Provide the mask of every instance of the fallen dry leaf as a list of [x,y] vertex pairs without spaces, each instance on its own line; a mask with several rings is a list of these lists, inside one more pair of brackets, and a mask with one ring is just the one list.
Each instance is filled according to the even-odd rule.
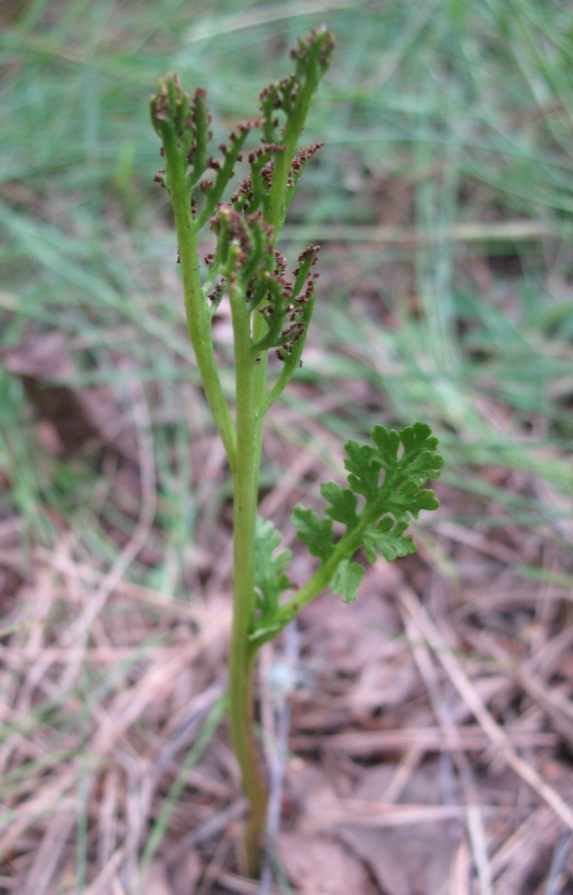
[[[425,823],[414,823],[393,828],[374,829],[355,825],[338,827],[340,838],[368,863],[385,895],[440,895],[447,892],[458,839],[452,836],[451,822],[433,820]],[[399,801],[404,804],[426,806],[443,804],[442,783],[440,776],[439,761],[434,759],[414,771]],[[382,802],[396,770],[388,765],[368,769],[356,791],[356,798],[366,801]]]
[[363,863],[342,844],[333,838],[319,835],[307,835],[296,832],[282,833],[279,839],[279,850],[282,862],[291,882],[307,895],[376,895],[376,890],[369,879]]
[[202,874],[202,867],[199,852],[195,849],[188,849],[177,863],[173,871],[172,877],[173,887],[173,895],[193,895],[197,891],[197,887]]
[[141,883],[140,891],[141,895],[174,895],[169,882],[163,864],[156,860],[151,863]]
[[110,387],[85,388],[59,384],[63,380],[72,383],[77,370],[69,350],[68,339],[62,331],[30,335],[16,348],[2,351],[1,359],[11,373],[20,377],[29,399],[34,406],[40,421],[39,435],[45,446],[57,453],[69,456],[77,455],[90,442],[99,441],[112,446],[125,458],[135,463],[138,459],[136,438],[129,418]]

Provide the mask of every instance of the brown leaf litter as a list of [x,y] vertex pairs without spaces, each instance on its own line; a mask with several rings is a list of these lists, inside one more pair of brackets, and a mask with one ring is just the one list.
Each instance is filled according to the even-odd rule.
[[[419,555],[389,567],[381,563],[370,569],[355,605],[345,606],[329,594],[310,606],[288,636],[264,650],[259,681],[261,741],[271,772],[275,813],[271,819],[269,856],[262,884],[244,878],[239,847],[245,805],[224,724],[215,730],[198,761],[185,762],[205,731],[205,722],[224,689],[230,614],[230,535],[223,516],[201,534],[186,558],[186,595],[180,598],[148,583],[162,555],[162,533],[156,519],[159,495],[146,394],[131,392],[130,444],[104,472],[107,503],[123,507],[132,527],[117,540],[114,557],[99,552],[83,530],[56,519],[53,543],[32,545],[25,563],[23,522],[13,513],[0,520],[0,560],[5,571],[0,647],[3,735],[0,744],[2,796],[0,893],[24,895],[131,895],[281,892],[280,879],[288,878],[295,893],[413,895],[565,895],[573,877],[571,747],[573,740],[571,591],[561,583],[523,581],[516,567],[541,555],[557,574],[571,575],[568,551],[508,527],[503,538],[456,524],[458,494],[442,488],[443,510],[433,533],[457,574],[435,563],[421,532]],[[269,432],[269,457],[285,471],[278,485],[263,497],[263,511],[282,524],[301,495],[301,483],[323,478],[320,451],[336,456],[341,449],[311,414],[305,425],[314,450],[302,451]],[[105,454],[114,439],[84,402],[78,416],[80,442],[52,419],[57,438],[44,440],[44,449],[65,455],[92,439]],[[199,466],[211,470],[195,484],[201,507],[213,506],[224,474],[224,457],[211,437],[199,431],[193,447]],[[69,375],[71,355],[54,340],[47,355],[55,379]],[[293,576],[304,578],[310,560],[297,550]],[[27,375],[39,380],[47,374],[26,357]],[[141,860],[151,840],[156,842],[140,880]],[[38,411],[49,418],[55,405],[38,403]]]

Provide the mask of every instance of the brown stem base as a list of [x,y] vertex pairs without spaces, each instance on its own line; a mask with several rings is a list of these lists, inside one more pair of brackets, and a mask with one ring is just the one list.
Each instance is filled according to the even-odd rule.
[[[248,873],[253,878],[257,878],[260,870],[261,852],[266,826],[268,799],[268,791],[263,775],[253,729],[253,708],[254,698],[253,689],[256,652],[248,656],[243,656],[237,668],[231,660],[230,667],[229,694],[229,716],[231,740],[240,768],[244,791],[249,803],[249,811],[245,824],[243,842],[244,856]],[[231,659],[236,659],[236,654],[231,653]]]
[[265,833],[267,813],[268,795],[265,788],[265,792],[258,797],[256,808],[252,806],[245,823],[243,843],[245,855],[246,867],[248,874],[251,878],[256,879],[260,878],[262,848]]

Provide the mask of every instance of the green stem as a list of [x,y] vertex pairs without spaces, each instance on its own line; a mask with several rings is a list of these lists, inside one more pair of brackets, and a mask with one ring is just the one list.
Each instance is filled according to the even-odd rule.
[[264,217],[266,222],[275,228],[275,237],[282,228],[287,211],[286,202],[286,186],[299,139],[310,103],[310,98],[298,96],[296,109],[288,120],[284,139],[285,151],[275,155],[271,188],[265,204]]
[[353,556],[362,544],[364,530],[377,516],[376,508],[372,507],[369,511],[364,511],[357,527],[343,535],[330,558],[321,564],[309,581],[289,600],[283,605],[272,621],[272,625],[267,632],[261,630],[261,636],[250,639],[250,648],[255,654],[262,644],[268,640],[273,639],[297,616],[303,608],[323,593],[329,586],[341,561]]
[[[253,727],[254,679],[258,649],[253,649],[248,639],[255,621],[255,537],[258,500],[258,481],[262,448],[264,413],[260,410],[266,388],[267,352],[263,352],[257,365],[253,356],[249,315],[246,311],[244,298],[230,290],[234,335],[236,372],[237,442],[237,462],[234,486],[233,622],[229,658],[229,719],[232,743],[240,767],[244,790],[250,806],[244,834],[244,850],[248,872],[253,877],[259,877],[261,846],[264,836],[267,816],[268,792],[256,746]],[[266,328],[263,316],[256,313],[253,323],[252,340],[261,338]]]
[[247,821],[244,844],[248,871],[253,876],[257,876],[260,860],[260,848],[266,822],[268,795],[257,752],[253,728],[253,687],[256,652],[250,649],[248,638],[255,620],[255,541],[259,464],[262,439],[262,418],[255,413],[255,365],[251,350],[250,318],[243,293],[231,284],[229,291],[233,319],[236,372],[236,418],[237,446],[236,463],[233,475],[234,497],[233,620],[229,655],[229,718],[231,741],[240,767],[244,790],[250,804],[250,813]]
[[235,467],[236,447],[236,434],[227,401],[224,395],[215,359],[211,330],[211,317],[203,293],[200,275],[197,236],[197,229],[192,217],[190,195],[185,174],[185,168],[178,149],[176,135],[168,122],[162,129],[165,159],[177,234],[188,329],[208,402],[223,442],[231,469]]
[[[258,482],[262,445],[264,413],[261,409],[266,389],[267,352],[263,352],[257,365],[252,350],[252,343],[263,336],[267,326],[261,314],[255,314],[251,333],[251,323],[244,296],[237,286],[230,284],[229,289],[233,323],[235,353],[237,458],[234,473],[234,502],[233,619],[229,657],[229,722],[232,745],[240,767],[243,785],[250,807],[244,835],[244,846],[247,868],[251,876],[257,877],[260,865],[260,851],[266,824],[268,793],[256,747],[253,725],[254,685],[257,652],[248,641],[255,621],[255,538],[258,497]],[[266,220],[273,226],[275,245],[278,234],[275,220]]]
[[[263,776],[253,732],[254,674],[258,650],[248,640],[255,621],[255,538],[259,475],[265,407],[267,352],[262,352],[256,364],[251,345],[264,336],[267,326],[261,314],[255,314],[251,332],[250,315],[247,311],[245,297],[237,287],[230,284],[229,291],[233,319],[236,377],[236,418],[237,448],[234,475],[234,507],[233,620],[229,658],[229,721],[232,745],[240,767],[244,790],[250,804],[250,811],[245,830],[244,847],[248,872],[257,877],[260,865],[260,849],[265,830],[268,800],[268,792]],[[265,222],[273,228],[273,241],[275,245],[284,219],[286,183],[299,132],[290,139],[287,151],[276,159],[284,164],[274,175],[270,201],[265,210]],[[288,165],[283,163],[288,152]]]
[[287,211],[287,184],[296,150],[314,94],[320,81],[320,76],[316,71],[312,73],[308,72],[306,77],[300,84],[294,107],[286,122],[283,142],[285,147],[285,152],[275,154],[272,182],[270,192],[265,203],[264,217],[266,221],[274,227],[276,235],[282,228]]

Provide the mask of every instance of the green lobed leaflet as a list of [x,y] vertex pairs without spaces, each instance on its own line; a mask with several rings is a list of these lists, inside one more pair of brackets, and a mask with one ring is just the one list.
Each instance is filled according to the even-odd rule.
[[[369,562],[375,562],[377,550],[388,562],[416,551],[412,537],[405,535],[410,515],[417,519],[420,510],[436,510],[440,505],[431,490],[424,490],[423,486],[429,478],[438,478],[445,460],[435,452],[438,442],[427,424],[417,423],[398,432],[376,425],[371,434],[372,444],[361,445],[353,440],[345,445],[347,456],[345,463],[349,488],[343,489],[334,481],[321,485],[321,494],[330,505],[325,511],[327,517],[320,520],[314,510],[296,506],[292,519],[298,530],[297,537],[308,545],[310,552],[325,563],[338,556],[330,586],[334,593],[342,593],[345,603],[354,600],[365,568],[350,559],[363,546]],[[337,541],[332,522],[345,525],[344,533]],[[358,512],[358,496],[363,497],[362,508]]]
[[[325,570],[327,584],[334,593],[341,593],[345,603],[355,600],[365,569],[352,558],[363,547],[369,562],[375,562],[379,552],[387,562],[415,552],[416,547],[412,537],[406,534],[410,516],[417,518],[421,510],[434,511],[440,506],[432,491],[423,487],[429,478],[438,479],[444,459],[435,451],[438,441],[427,424],[419,422],[398,432],[376,425],[371,434],[371,444],[347,443],[345,464],[349,488],[343,488],[335,482],[323,483],[321,493],[328,505],[322,518],[312,509],[296,505],[292,517],[298,539],[306,543],[311,554],[321,560],[320,571]],[[287,620],[280,612],[278,600],[283,591],[293,587],[284,571],[288,562],[288,556],[283,552],[277,559],[278,565],[273,587],[267,581],[261,589],[263,596],[260,626],[271,631],[274,613],[282,622]],[[266,549],[274,550],[280,542],[277,533],[272,542],[267,536]],[[337,535],[333,523],[344,525],[344,533]],[[270,555],[265,568],[269,569]]]
[[264,520],[257,516],[255,548],[255,583],[257,608],[260,612],[260,623],[265,624],[273,619],[279,611],[280,605],[280,597],[283,592],[294,587],[284,571],[292,559],[292,550],[283,550],[275,556],[275,551],[281,544],[282,536],[270,520]]

